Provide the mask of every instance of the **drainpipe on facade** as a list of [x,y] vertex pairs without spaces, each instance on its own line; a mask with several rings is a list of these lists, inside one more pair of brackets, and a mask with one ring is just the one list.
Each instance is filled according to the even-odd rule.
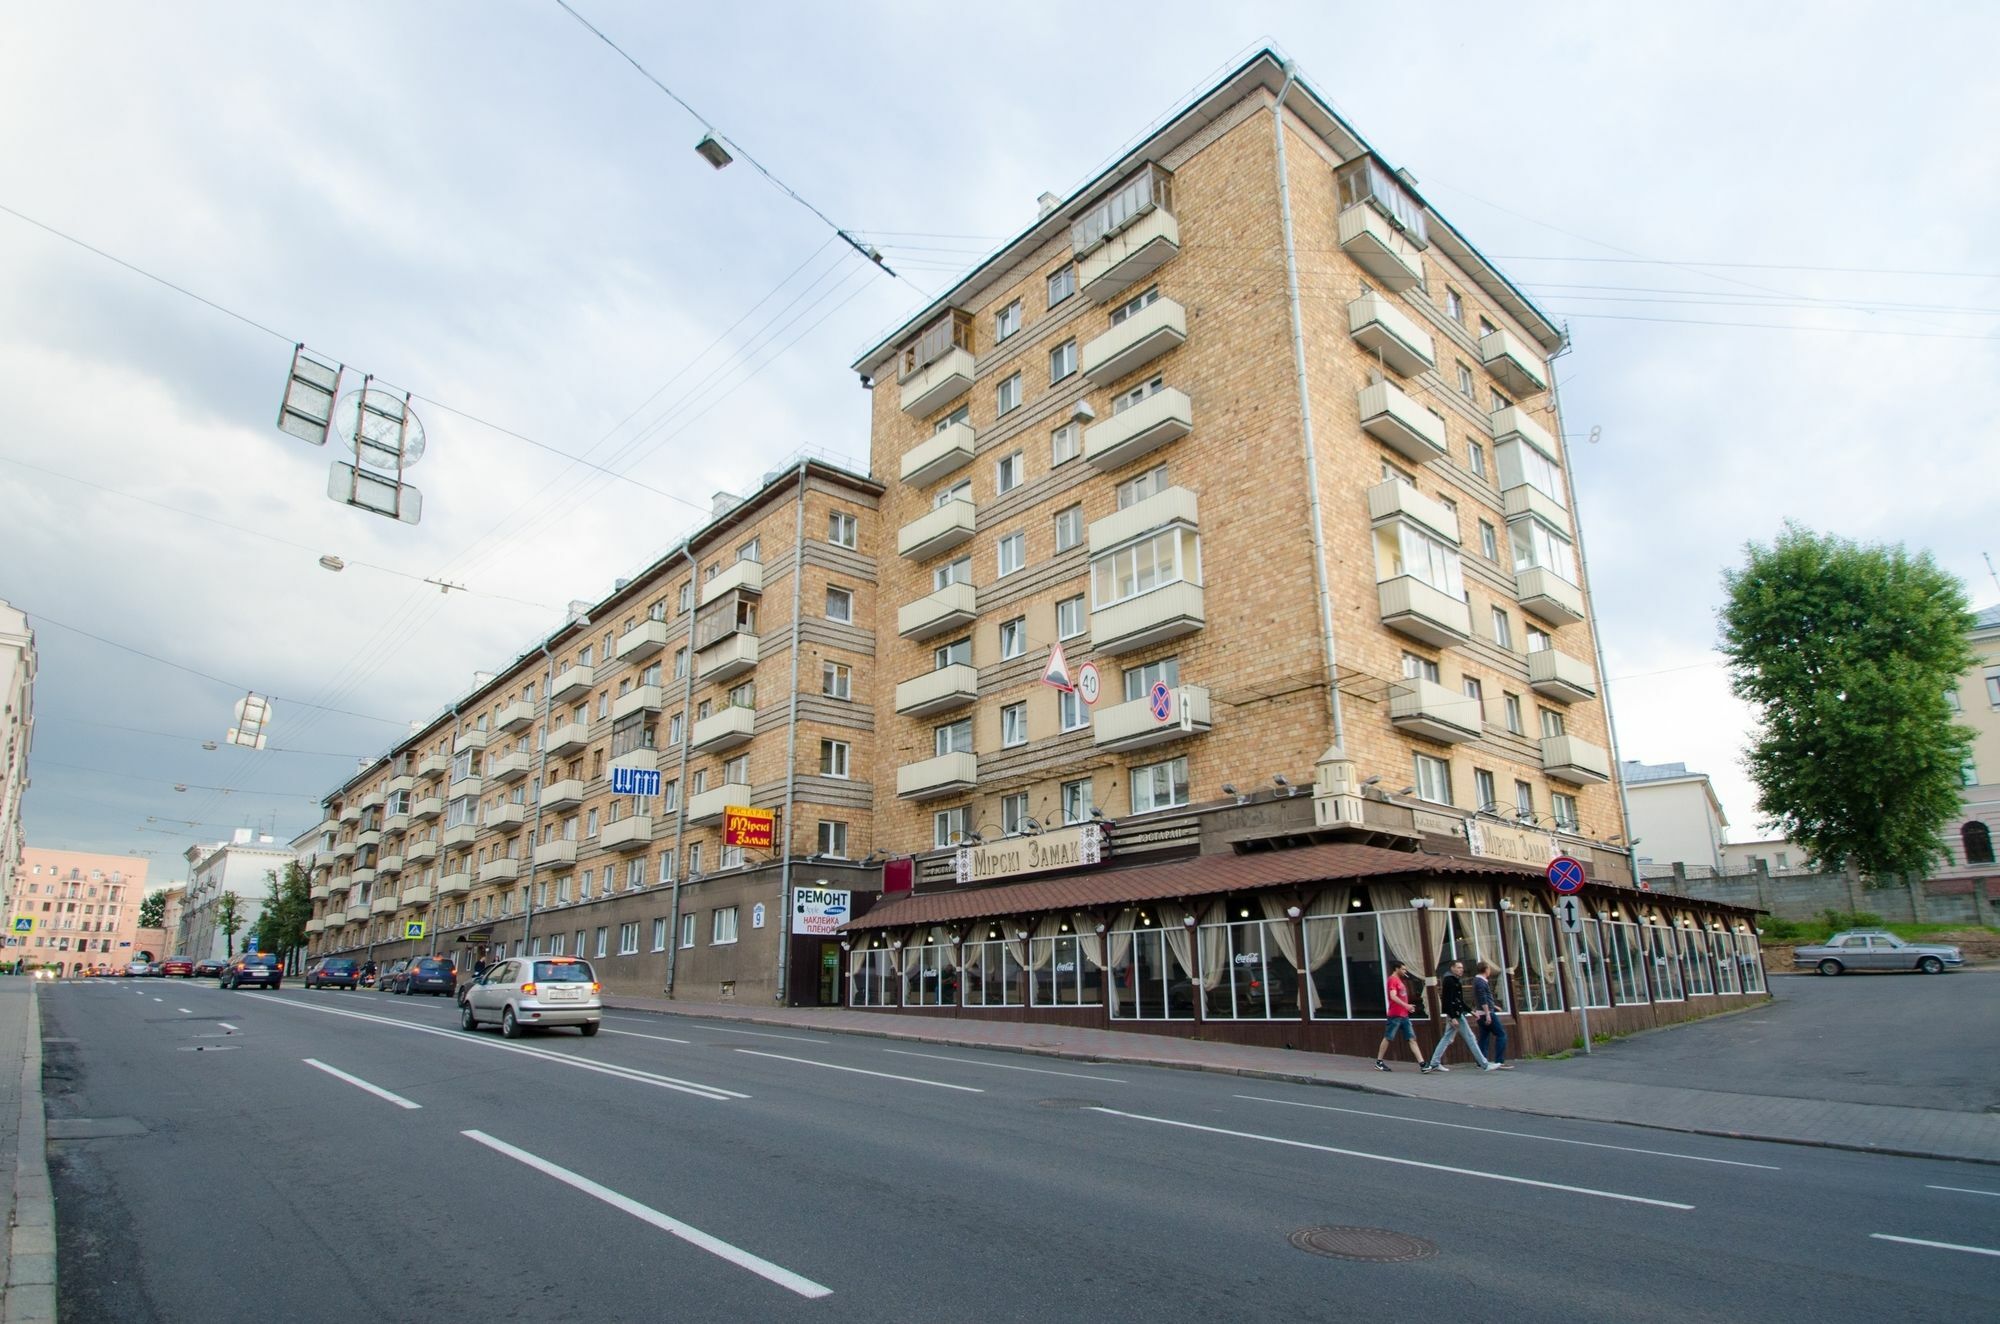
[[670,906],[670,926],[665,996],[673,997],[677,972],[677,957],[680,946],[680,905],[683,874],[681,849],[687,818],[688,793],[686,779],[692,728],[691,697],[695,670],[694,647],[695,624],[700,590],[699,563],[693,552],[691,543],[685,543],[681,551],[690,569],[690,601],[687,630],[688,667],[683,679],[682,722],[679,766],[676,779],[677,803],[673,848],[675,864]]
[[1317,597],[1328,681],[1334,752],[1344,757],[1344,721],[1338,686],[1337,652],[1310,401],[1299,283],[1289,189],[1283,118],[1285,100],[1296,79],[1295,62],[1285,61],[1285,80],[1273,106],[1274,136],[1292,342],[1299,403]]
[[554,669],[553,654],[545,638],[541,646],[547,665],[542,701],[544,711],[535,785],[536,807],[533,827],[530,834],[529,857],[530,868],[524,894],[524,911],[522,953],[531,956],[530,945],[534,907],[533,888],[538,867],[536,855],[540,841],[543,816],[542,792],[546,773],[548,726],[553,716],[550,701],[553,687]]
[[[444,911],[438,885],[444,875],[444,848],[441,840],[442,830],[433,828],[438,831],[439,848],[433,857],[434,878],[438,881],[433,884],[431,901],[427,913],[430,917],[431,955],[436,957],[440,938],[437,925]],[[459,703],[454,702],[450,709],[452,718],[454,755],[457,735]],[[450,769],[448,764],[443,789],[446,793],[441,799],[447,806],[450,776]],[[439,818],[440,823],[445,815],[441,810]]]
[[796,783],[796,751],[800,672],[804,529],[808,460],[801,459],[799,467],[791,623],[791,673],[787,725],[786,760],[786,787],[781,829],[781,896],[773,918],[779,924],[775,1000],[780,1006],[786,1003],[789,953],[789,913],[793,856],[792,841]]

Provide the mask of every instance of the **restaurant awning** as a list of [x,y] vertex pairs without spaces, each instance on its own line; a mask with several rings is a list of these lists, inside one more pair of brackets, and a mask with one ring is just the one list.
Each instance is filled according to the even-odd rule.
[[1209,895],[1283,885],[1429,875],[1484,876],[1509,879],[1540,878],[1540,871],[1504,861],[1398,850],[1360,844],[1336,843],[1294,849],[1196,857],[1157,865],[1108,869],[1000,886],[911,895],[878,903],[868,914],[842,926],[848,932],[984,918],[1005,915]]

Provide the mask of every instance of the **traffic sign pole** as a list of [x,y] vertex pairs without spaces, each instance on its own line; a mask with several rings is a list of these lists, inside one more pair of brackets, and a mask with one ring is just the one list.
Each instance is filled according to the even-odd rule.
[[1589,1026],[1587,1002],[1588,998],[1587,979],[1582,977],[1583,973],[1578,956],[1578,943],[1576,930],[1565,930],[1572,971],[1572,987],[1576,993],[1584,1055],[1591,1055],[1591,1034]]
[[1591,1055],[1591,1039],[1588,1017],[1588,989],[1577,941],[1583,918],[1582,904],[1575,894],[1581,891],[1585,881],[1585,873],[1581,862],[1570,855],[1557,855],[1549,863],[1545,872],[1551,887],[1562,895],[1555,906],[1558,922],[1565,931],[1572,975],[1572,988],[1576,995],[1584,1054]]

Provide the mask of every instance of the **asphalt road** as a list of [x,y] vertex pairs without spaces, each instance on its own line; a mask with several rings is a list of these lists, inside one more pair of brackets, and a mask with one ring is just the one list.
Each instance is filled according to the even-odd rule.
[[1981,970],[1933,976],[1879,973],[1771,978],[1775,1001],[1765,1008],[1599,1046],[1589,1058],[1564,1063],[1566,1076],[1778,1096],[1980,1112],[2000,1109],[2000,992],[2000,973]]
[[[562,1032],[517,1043],[458,1031],[449,1001],[291,989],[274,995],[155,980],[63,984],[42,995],[65,1319],[334,1321],[477,1317],[494,1321],[1324,1318],[1353,1309],[1413,1318],[1699,1320],[1902,1316],[1985,1317],[2000,1290],[2000,1169],[1730,1141],[1197,1073],[1052,1062],[1006,1054],[614,1012],[596,1040]],[[1387,1263],[1330,1259],[1294,1248],[1291,1233],[1324,1225],[1389,1229],[1435,1247],[1427,1258]]]

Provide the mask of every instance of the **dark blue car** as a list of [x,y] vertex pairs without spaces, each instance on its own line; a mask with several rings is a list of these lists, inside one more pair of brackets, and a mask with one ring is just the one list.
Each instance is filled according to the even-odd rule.
[[441,957],[420,957],[412,960],[391,977],[389,988],[391,993],[406,994],[426,993],[447,996],[454,994],[456,983],[456,970],[450,959]]

